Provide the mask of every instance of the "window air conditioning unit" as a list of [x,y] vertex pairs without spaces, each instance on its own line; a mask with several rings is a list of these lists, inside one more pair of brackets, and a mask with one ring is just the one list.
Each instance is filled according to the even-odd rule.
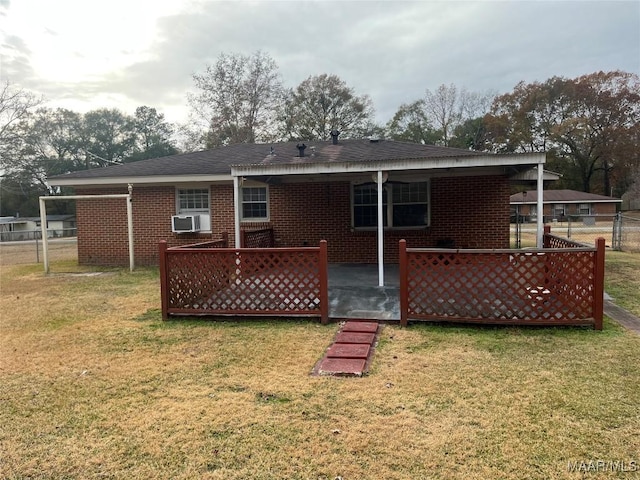
[[200,215],[173,215],[172,218],[172,232],[179,233],[183,233],[196,232],[200,231]]

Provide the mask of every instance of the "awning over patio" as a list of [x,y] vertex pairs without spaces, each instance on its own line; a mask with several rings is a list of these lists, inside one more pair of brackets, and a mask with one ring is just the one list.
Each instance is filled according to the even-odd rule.
[[[491,175],[522,176],[523,172],[535,172],[538,191],[543,191],[543,167],[547,156],[543,153],[511,154],[489,154],[467,150],[446,148],[380,140],[348,140],[343,142],[322,143],[317,146],[298,144],[298,156],[289,151],[280,151],[274,148],[256,163],[232,165],[231,169],[234,191],[234,229],[236,246],[240,244],[241,207],[240,192],[243,181],[252,179],[267,183],[310,182],[345,181],[356,181],[365,177],[376,183],[377,192],[377,234],[378,286],[384,286],[384,243],[383,184],[390,179],[412,178],[417,176],[432,177]],[[543,226],[541,215],[538,220],[537,246],[542,247]],[[304,153],[309,148],[310,153]]]

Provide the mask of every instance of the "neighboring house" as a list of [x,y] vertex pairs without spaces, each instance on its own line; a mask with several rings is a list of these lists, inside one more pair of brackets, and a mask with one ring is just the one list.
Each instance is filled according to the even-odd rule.
[[[621,206],[622,199],[571,190],[545,190],[543,194],[544,222],[565,221],[569,218],[573,220],[581,220],[587,223],[603,220],[611,221]],[[510,199],[512,222],[516,215],[524,222],[535,221],[537,217],[537,190],[521,192],[511,195]]]
[[[0,241],[11,241],[32,240],[37,238],[41,238],[41,217],[2,217],[0,220]],[[47,220],[48,238],[75,236],[75,215],[47,215]]]
[[[543,168],[545,154],[495,154],[385,140],[338,140],[336,135],[331,142],[288,142],[273,144],[240,144],[204,151],[146,160],[106,168],[75,172],[49,179],[50,185],[73,187],[78,195],[127,193],[127,185],[132,185],[133,228],[136,264],[158,264],[158,242],[165,239],[170,246],[219,238],[222,232],[229,232],[231,247],[239,244],[240,230],[273,229],[276,247],[317,246],[321,239],[327,240],[329,262],[398,263],[398,241],[405,238],[409,247],[509,248],[509,200],[511,179],[534,167]],[[77,200],[78,251],[80,264],[126,265],[128,261],[126,204],[118,199]],[[190,233],[179,233],[171,230],[190,230],[198,230]],[[384,228],[378,229],[379,212]],[[383,187],[378,197],[378,185]]]

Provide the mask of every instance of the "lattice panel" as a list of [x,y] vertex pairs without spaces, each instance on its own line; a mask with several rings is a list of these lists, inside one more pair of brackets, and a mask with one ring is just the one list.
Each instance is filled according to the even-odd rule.
[[214,250],[196,253],[171,251],[169,257],[169,309],[171,313],[185,312],[209,314],[253,314],[262,313],[279,314],[314,313],[320,309],[320,264],[318,250],[306,251],[250,251]]
[[546,234],[545,237],[545,245],[549,248],[553,248],[557,249],[564,248],[584,248],[585,245],[571,240],[570,239],[557,236],[556,235]]
[[273,229],[261,229],[263,230],[249,231],[244,231],[244,248],[269,248],[274,247],[274,233]]
[[593,277],[595,251],[551,252],[450,252],[420,252],[408,251],[408,303],[409,317],[426,319],[492,321],[542,321],[555,323],[572,322],[593,318]]

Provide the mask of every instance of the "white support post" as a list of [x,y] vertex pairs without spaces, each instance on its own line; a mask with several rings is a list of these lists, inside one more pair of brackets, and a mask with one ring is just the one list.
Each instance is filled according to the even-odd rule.
[[47,225],[46,214],[46,210],[45,197],[40,197],[39,202],[41,225],[42,244],[43,252],[43,257],[44,267],[45,273],[49,273],[48,245]]
[[544,215],[543,204],[543,178],[544,168],[543,170],[544,163],[538,163],[537,168],[537,227],[536,244],[537,248],[543,248]]
[[128,185],[129,194],[81,195],[57,196],[40,196],[39,200],[43,249],[43,255],[44,269],[45,273],[49,273],[48,242],[46,219],[46,201],[51,200],[76,200],[80,199],[85,200],[108,199],[126,199],[127,203],[127,214],[128,234],[130,269],[132,272],[134,268],[134,254],[133,231],[132,206],[132,185]]
[[379,279],[378,286],[383,287],[384,285],[384,233],[383,190],[383,172],[379,169],[377,172],[377,203],[378,229],[377,233],[378,253],[378,271]]
[[130,271],[133,272],[135,264],[134,259],[134,245],[133,224],[132,201],[133,201],[132,194],[133,188],[132,184],[128,184],[127,207],[128,234],[129,251],[129,255]]
[[240,206],[239,177],[235,176],[233,178],[233,182],[234,216],[234,231],[235,247],[236,249],[240,248]]

